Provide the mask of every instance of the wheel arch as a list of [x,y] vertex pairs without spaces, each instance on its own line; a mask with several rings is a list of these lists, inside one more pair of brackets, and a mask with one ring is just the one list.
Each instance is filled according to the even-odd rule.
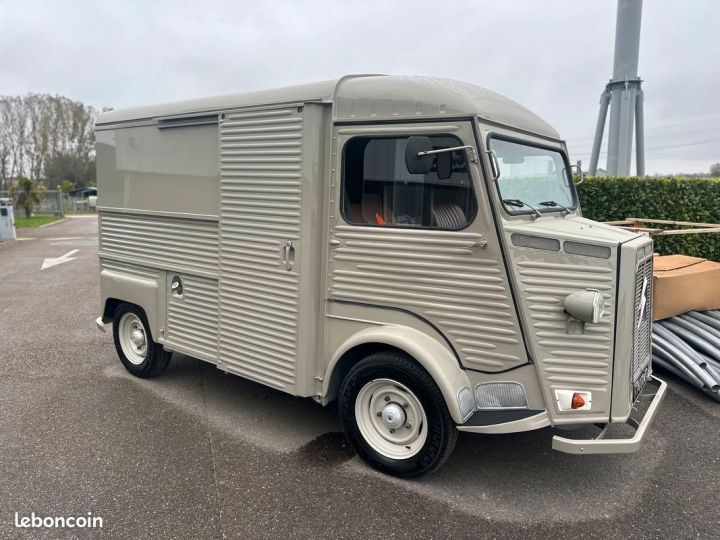
[[104,323],[112,322],[117,309],[121,304],[126,303],[124,300],[116,298],[107,298],[104,303],[102,318]]
[[342,381],[354,364],[370,354],[382,350],[394,350],[405,354],[417,362],[430,374],[442,393],[451,416],[456,423],[462,423],[463,420],[458,401],[458,394],[464,388],[470,388],[470,382],[464,370],[460,368],[454,355],[439,341],[417,330],[407,327],[388,325],[382,325],[361,330],[349,337],[336,351],[327,367],[322,387],[323,403],[327,403],[336,399]]
[[120,304],[127,303],[140,307],[145,313],[152,334],[156,341],[161,341],[163,336],[164,318],[163,306],[164,284],[158,279],[149,279],[132,276],[108,270],[103,270],[100,275],[101,303],[103,322],[108,322],[113,318],[115,311]]

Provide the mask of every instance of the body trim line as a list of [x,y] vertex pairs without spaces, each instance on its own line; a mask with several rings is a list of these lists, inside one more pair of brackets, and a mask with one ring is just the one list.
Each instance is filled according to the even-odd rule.
[[100,259],[106,259],[126,263],[132,265],[140,266],[156,270],[160,272],[173,272],[187,275],[203,277],[214,280],[219,280],[219,272],[211,272],[183,267],[176,265],[165,263],[162,266],[152,262],[137,258],[111,254],[103,251],[98,251],[97,254]]
[[199,214],[150,210],[123,208],[103,206],[97,206],[97,210],[103,212],[138,215],[144,215],[173,218],[188,219],[203,221],[219,222],[219,216],[208,214]]

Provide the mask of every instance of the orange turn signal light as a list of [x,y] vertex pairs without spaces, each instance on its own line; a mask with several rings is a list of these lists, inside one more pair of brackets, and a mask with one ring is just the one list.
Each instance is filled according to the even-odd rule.
[[585,404],[585,399],[578,393],[574,393],[571,400],[571,408],[573,409],[577,409],[582,408]]

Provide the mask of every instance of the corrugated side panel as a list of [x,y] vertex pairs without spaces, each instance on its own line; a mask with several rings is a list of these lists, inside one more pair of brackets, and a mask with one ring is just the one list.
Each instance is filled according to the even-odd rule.
[[[547,395],[548,403],[553,403],[552,390],[556,388],[587,389],[593,392],[593,413],[609,412],[614,330],[615,298],[615,256],[606,261],[593,258],[574,257],[572,262],[550,262],[550,258],[567,259],[568,255],[544,253],[543,261],[537,260],[537,251],[524,248],[513,248],[515,273],[519,283],[521,304],[529,321],[529,332],[535,350],[536,360]],[[605,299],[605,312],[599,324],[585,324],[584,334],[570,335],[567,329],[567,316],[564,312],[563,301],[569,294],[588,289],[598,289]]]
[[172,348],[201,359],[213,362],[217,361],[218,292],[218,282],[215,280],[187,275],[180,275],[183,282],[183,296],[179,297],[168,294],[166,344]]
[[100,254],[125,260],[142,265],[191,273],[200,273],[210,277],[217,276],[218,268],[218,231],[216,222],[203,220],[118,213],[105,211],[100,213]]
[[299,264],[289,271],[282,261],[282,250],[288,240],[297,243],[300,233],[301,184],[303,174],[302,151],[302,114],[293,108],[227,114],[221,123],[221,239],[219,367],[226,370],[289,392],[295,386],[298,333],[299,278],[296,270]]
[[506,369],[526,362],[525,350],[515,322],[513,304],[504,276],[504,270],[498,261],[478,256],[477,249],[466,247],[477,240],[477,233],[372,228],[341,225],[336,227],[335,236],[342,244],[334,249],[332,270],[331,298],[406,309],[427,319],[450,340],[466,367],[489,371]]

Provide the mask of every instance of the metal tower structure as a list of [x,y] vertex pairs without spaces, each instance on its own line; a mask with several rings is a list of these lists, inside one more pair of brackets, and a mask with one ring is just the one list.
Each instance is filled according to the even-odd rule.
[[642,82],[638,75],[638,64],[642,6],[642,0],[618,0],[615,43],[613,75],[602,94],[600,100],[600,109],[594,139],[589,172],[592,176],[596,174],[606,117],[610,108],[610,113],[607,164],[607,175],[612,176],[626,176],[630,174],[633,130],[635,131],[636,160],[637,176],[645,176],[644,151],[643,100]]

